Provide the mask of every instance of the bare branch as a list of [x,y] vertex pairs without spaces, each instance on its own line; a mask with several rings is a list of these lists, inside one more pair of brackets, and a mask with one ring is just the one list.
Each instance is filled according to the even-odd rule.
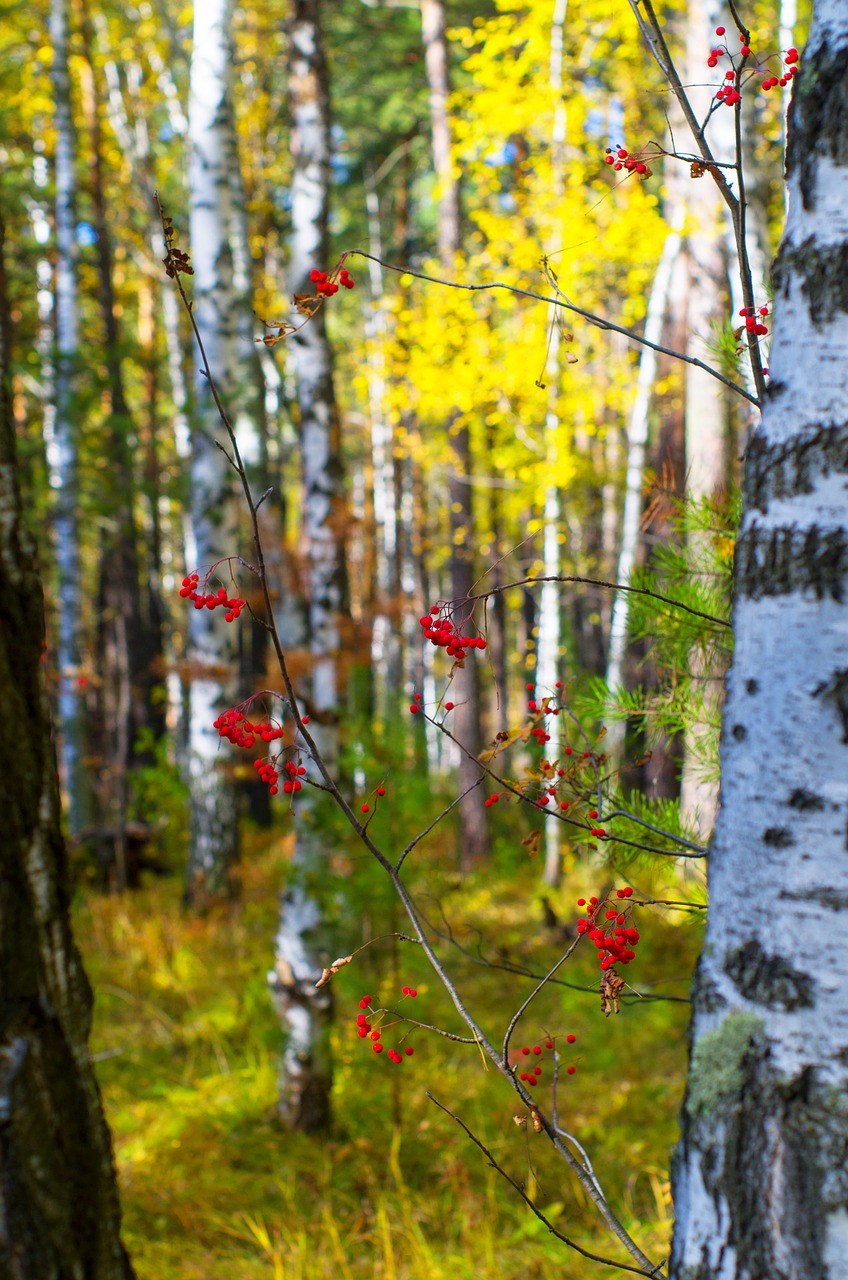
[[594,1253],[584,1248],[558,1230],[531,1199],[524,1190],[497,1161],[492,1153],[459,1117],[437,1099],[427,1090],[426,1096],[461,1127],[467,1135],[483,1153],[491,1166],[507,1181],[552,1234],[580,1255],[593,1261],[625,1271],[665,1280],[660,1265],[651,1268],[646,1258],[647,1267],[636,1267]]

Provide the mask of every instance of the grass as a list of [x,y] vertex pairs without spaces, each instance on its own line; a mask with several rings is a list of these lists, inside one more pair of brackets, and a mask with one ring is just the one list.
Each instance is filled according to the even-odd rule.
[[[331,1275],[347,1280],[533,1280],[557,1270],[576,1279],[613,1274],[568,1252],[524,1206],[457,1126],[426,1099],[426,1088],[461,1117],[560,1228],[590,1248],[617,1256],[586,1197],[544,1139],[514,1124],[515,1096],[473,1048],[415,1033],[416,1054],[397,1068],[371,1054],[352,1029],[363,989],[389,1000],[403,982],[417,985],[416,1015],[458,1031],[457,1017],[413,948],[372,947],[334,980],[337,1009],[334,1131],[321,1139],[286,1133],[275,1118],[276,1076],[281,1040],[264,979],[272,959],[278,894],[287,873],[289,840],[278,835],[252,840],[243,864],[240,900],[198,918],[184,912],[176,878],[122,899],[89,895],[77,906],[76,926],[96,995],[92,1040],[122,1186],[125,1238],[141,1280],[306,1280]],[[687,1004],[636,1002],[605,1020],[596,995],[552,987],[534,1005],[515,1043],[573,1031],[576,1072],[560,1090],[561,1121],[587,1148],[611,1202],[650,1257],[664,1258],[671,1228],[667,1168],[685,1072]],[[523,862],[507,849],[486,875],[462,880],[439,864],[428,872],[439,901],[423,901],[429,915],[459,923],[473,919],[494,958],[520,959],[545,968],[563,941],[541,923],[537,863]],[[643,942],[632,980],[684,995],[699,943],[698,932],[668,917],[642,917]],[[528,992],[527,980],[480,966],[453,951],[450,966],[487,1031],[500,1038],[506,1015]],[[358,931],[384,932],[388,907],[361,867],[364,883],[351,912]],[[576,869],[554,905],[567,922],[586,880]],[[596,970],[577,952],[568,980],[596,986]],[[645,890],[669,883],[669,872],[654,881],[639,873]],[[478,935],[460,932],[461,941],[474,948]]]

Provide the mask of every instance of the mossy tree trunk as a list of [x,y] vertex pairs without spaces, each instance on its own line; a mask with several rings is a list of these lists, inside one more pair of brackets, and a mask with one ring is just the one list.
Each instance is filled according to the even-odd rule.
[[706,944],[695,987],[691,1067],[674,1178],[677,1217],[671,1268],[672,1280],[839,1280],[848,1276],[848,971],[844,942],[848,905],[848,381],[848,7],[843,0],[818,0],[791,111],[788,162],[791,207],[775,271],[776,296],[770,391],[746,460],[746,509],[736,554],[735,649],[724,722],[721,805],[709,861],[710,903]]
[[9,1280],[131,1280],[133,1273],[119,1236],[120,1214],[109,1138],[88,1053],[91,994],[70,929],[66,855],[61,830],[56,762],[44,681],[44,603],[29,541],[22,527],[8,371],[8,309],[2,265],[3,235],[0,221],[0,456],[0,716],[6,729],[0,737],[0,775],[3,781],[3,837],[0,841],[0,1275]]

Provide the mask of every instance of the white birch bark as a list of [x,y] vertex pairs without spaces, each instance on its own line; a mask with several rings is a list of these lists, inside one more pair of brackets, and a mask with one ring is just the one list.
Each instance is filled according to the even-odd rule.
[[693,993],[692,1058],[674,1180],[677,1215],[671,1269],[673,1280],[844,1280],[848,1275],[848,1176],[844,1155],[848,1141],[848,970],[843,939],[848,900],[848,393],[844,372],[848,358],[848,97],[848,9],[843,0],[818,0],[790,117],[788,222],[778,258],[770,391],[746,460],[745,513],[736,556],[735,650],[725,713],[721,804],[709,860],[710,902],[706,943]]
[[75,172],[75,140],[71,104],[71,88],[68,61],[68,13],[66,0],[52,0],[50,11],[50,34],[52,46],[51,82],[54,98],[55,153],[54,158],[55,202],[55,270],[53,292],[55,347],[54,406],[50,455],[52,460],[50,483],[56,494],[54,522],[58,584],[57,641],[59,750],[70,832],[77,835],[93,819],[93,791],[85,763],[87,737],[85,707],[79,684],[83,646],[80,535],[77,505],[79,492],[77,438],[73,409],[73,373],[79,340],[76,268]]
[[[333,383],[332,357],[322,308],[305,326],[296,312],[292,320],[301,326],[287,348],[296,379],[302,463],[302,544],[306,562],[308,637],[311,660],[310,699],[311,731],[330,769],[335,771],[338,759],[338,697],[339,620],[346,603],[345,572],[342,542],[344,525],[342,477],[339,454],[339,430]],[[305,791],[298,795],[299,816],[292,879],[282,898],[274,968],[268,976],[275,1005],[287,1037],[280,1076],[279,1112],[286,1127],[311,1131],[327,1129],[331,1114],[332,1061],[330,1044],[331,988],[314,989],[323,969],[322,909],[310,883],[327,854],[321,834],[314,827]],[[290,37],[289,76],[294,166],[291,197],[292,227],[290,293],[315,294],[308,277],[313,269],[327,270],[327,223],[330,171],[330,125],[328,83],[318,0],[294,0]]]
[[[232,81],[231,21],[233,0],[207,0],[195,6],[189,113],[190,235],[194,313],[213,375],[226,404],[237,386],[236,315],[230,235],[232,221],[230,171],[233,162],[231,121]],[[191,678],[189,697],[189,776],[192,822],[188,875],[188,893],[218,891],[237,852],[236,793],[213,723],[221,711],[233,705],[238,698],[236,632],[224,619],[223,610],[191,609],[189,616],[188,665]],[[191,520],[196,567],[202,572],[238,550],[238,515],[233,471],[217,442],[223,443],[221,426],[197,353],[191,467]],[[227,583],[227,566],[221,570]]]

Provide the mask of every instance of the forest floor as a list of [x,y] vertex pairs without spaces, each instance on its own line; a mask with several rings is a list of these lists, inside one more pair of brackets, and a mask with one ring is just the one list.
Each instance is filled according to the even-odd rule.
[[[304,1280],[332,1275],[348,1280],[533,1280],[553,1272],[580,1280],[612,1273],[568,1251],[525,1206],[456,1124],[425,1097],[428,1089],[478,1135],[559,1229],[606,1255],[619,1256],[579,1186],[558,1161],[547,1140],[512,1122],[521,1109],[511,1091],[471,1047],[416,1033],[414,1055],[395,1068],[354,1033],[359,998],[366,990],[390,1004],[401,982],[417,985],[416,1016],[460,1032],[456,1016],[428,975],[419,954],[373,946],[335,978],[335,1125],[328,1137],[285,1133],[275,1115],[275,1095],[281,1038],[265,980],[272,962],[278,893],[286,875],[291,839],[278,833],[248,840],[237,899],[198,916],[184,910],[177,876],[122,898],[81,893],[74,921],[96,997],[92,1044],[120,1173],[126,1242],[141,1280]],[[565,977],[596,992],[556,988],[527,1019],[525,1037],[576,1035],[572,1059],[578,1070],[560,1088],[560,1121],[584,1144],[612,1205],[651,1258],[664,1259],[671,1228],[667,1172],[685,1075],[688,1003],[634,1000],[607,1019],[598,1007],[596,962],[580,948]],[[480,937],[497,940],[489,954],[545,969],[573,927],[587,872],[573,871],[552,900],[564,926],[544,925],[538,863],[507,858],[477,878],[443,874],[430,915],[453,921],[472,919],[482,934],[461,935],[471,951]],[[686,996],[701,932],[670,913],[639,919],[644,943],[627,979],[660,992]],[[450,965],[483,1025],[502,1035],[505,1016],[529,991],[527,979],[485,967],[454,951]],[[392,908],[376,895],[353,905],[364,933],[379,932]],[[674,884],[677,872],[631,873],[641,893]]]

